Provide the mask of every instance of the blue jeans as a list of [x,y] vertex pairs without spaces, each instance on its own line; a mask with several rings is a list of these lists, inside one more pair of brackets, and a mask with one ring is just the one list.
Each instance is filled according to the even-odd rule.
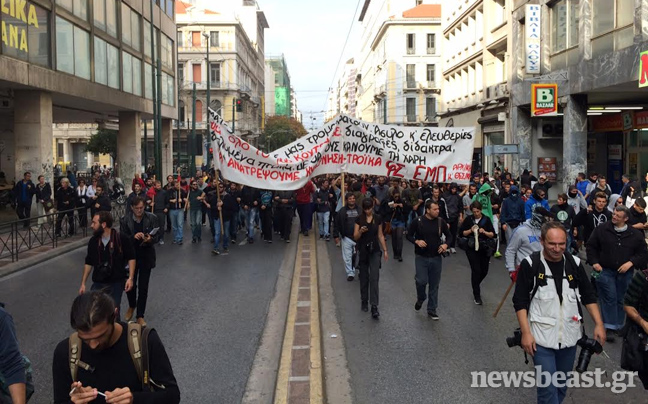
[[623,307],[623,300],[634,273],[633,269],[629,270],[622,274],[614,270],[607,268],[603,268],[596,282],[604,325],[606,329],[618,330],[622,328],[625,321],[625,313]]
[[169,213],[171,221],[174,240],[176,242],[181,242],[183,239],[184,212],[182,209],[181,209],[171,209]]
[[[552,375],[559,370],[565,374],[573,370],[577,346],[557,350],[546,348],[536,344],[537,350],[533,358],[535,366],[540,366],[540,372],[547,372]],[[547,387],[537,387],[537,404],[561,404],[565,397],[567,389],[566,385],[559,388],[551,384],[551,380],[547,380],[548,375],[543,375],[541,379],[536,376],[540,383],[549,384]],[[567,381],[559,379],[560,383],[564,383]]]
[[258,216],[258,208],[254,207],[250,207],[247,211],[244,211],[246,217],[247,231],[247,235],[248,239],[253,239],[254,237],[256,217]]
[[192,238],[201,239],[202,227],[202,214],[203,214],[201,210],[190,210],[190,222],[192,233]]
[[122,297],[124,291],[125,285],[125,280],[120,282],[110,283],[92,283],[91,287],[91,291],[98,291],[100,290],[112,297],[115,302],[115,305],[118,309],[118,313],[117,317],[119,320],[121,311],[120,308]]
[[228,250],[229,240],[229,236],[228,232],[230,221],[223,220],[223,232],[221,232],[220,220],[217,216],[214,221],[215,234],[214,241],[214,248],[216,251],[219,247],[221,239],[221,234],[223,237],[223,248]]
[[[435,311],[438,306],[438,290],[440,282],[442,266],[442,260],[441,256],[431,257],[424,257],[419,255],[415,255],[415,268],[416,272],[415,279],[417,294],[417,300],[424,301],[428,298],[427,311]],[[426,288],[429,283],[428,294],[426,297]]]
[[353,251],[356,244],[357,243],[350,238],[346,237],[341,237],[341,242],[342,256],[347,276],[355,276],[355,272],[353,260]]
[[319,232],[320,236],[328,236],[330,235],[329,231],[329,227],[330,211],[325,211],[327,212],[317,212],[318,221],[319,227]]

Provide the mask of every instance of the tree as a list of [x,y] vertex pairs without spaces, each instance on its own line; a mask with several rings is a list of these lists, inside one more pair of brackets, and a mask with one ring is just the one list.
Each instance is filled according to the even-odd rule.
[[298,138],[307,134],[307,131],[299,121],[285,116],[272,116],[267,119],[263,138],[266,146],[266,150],[271,151],[278,149],[294,141]]
[[89,141],[86,146],[86,151],[95,154],[107,154],[112,157],[113,161],[117,161],[117,136],[118,132],[116,130],[104,129],[98,129],[97,133],[92,134]]

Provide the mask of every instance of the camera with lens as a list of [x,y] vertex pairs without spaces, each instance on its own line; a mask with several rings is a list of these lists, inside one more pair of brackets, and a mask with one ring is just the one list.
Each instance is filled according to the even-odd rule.
[[440,255],[445,258],[445,257],[449,257],[451,253],[450,252],[449,250],[446,250],[442,252],[441,251]]
[[506,342],[509,348],[511,348],[517,346],[521,346],[521,342],[522,334],[520,328],[517,328],[514,332],[512,337],[508,337],[506,338]]
[[584,334],[581,339],[576,344],[581,347],[581,351],[578,359],[578,363],[575,370],[580,373],[586,372],[593,353],[599,354],[603,351],[603,347],[601,345],[597,340],[589,338],[588,336]]

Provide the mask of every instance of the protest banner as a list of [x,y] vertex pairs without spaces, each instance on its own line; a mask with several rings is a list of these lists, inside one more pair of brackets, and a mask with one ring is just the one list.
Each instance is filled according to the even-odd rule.
[[219,115],[209,108],[211,116],[210,129],[215,168],[221,170],[223,177],[231,181],[261,189],[284,190],[294,190],[303,187],[309,178],[324,174],[350,173],[394,177],[432,182],[468,184],[470,179],[474,142],[474,128],[409,127],[377,124],[365,122],[343,115],[338,116],[322,127],[273,152],[265,153],[237,136]]

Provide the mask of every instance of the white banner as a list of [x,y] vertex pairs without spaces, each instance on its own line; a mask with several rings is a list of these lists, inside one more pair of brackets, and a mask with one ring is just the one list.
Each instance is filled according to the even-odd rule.
[[221,171],[222,176],[231,181],[261,189],[284,190],[295,190],[303,187],[309,178],[324,174],[338,174],[342,172],[383,176],[443,183],[455,182],[461,184],[468,184],[470,179],[474,142],[474,128],[405,127],[368,123],[343,115],[337,117],[318,130],[313,131],[290,144],[268,154],[264,153],[237,136],[218,114],[209,109],[211,116],[211,136],[215,168]]

